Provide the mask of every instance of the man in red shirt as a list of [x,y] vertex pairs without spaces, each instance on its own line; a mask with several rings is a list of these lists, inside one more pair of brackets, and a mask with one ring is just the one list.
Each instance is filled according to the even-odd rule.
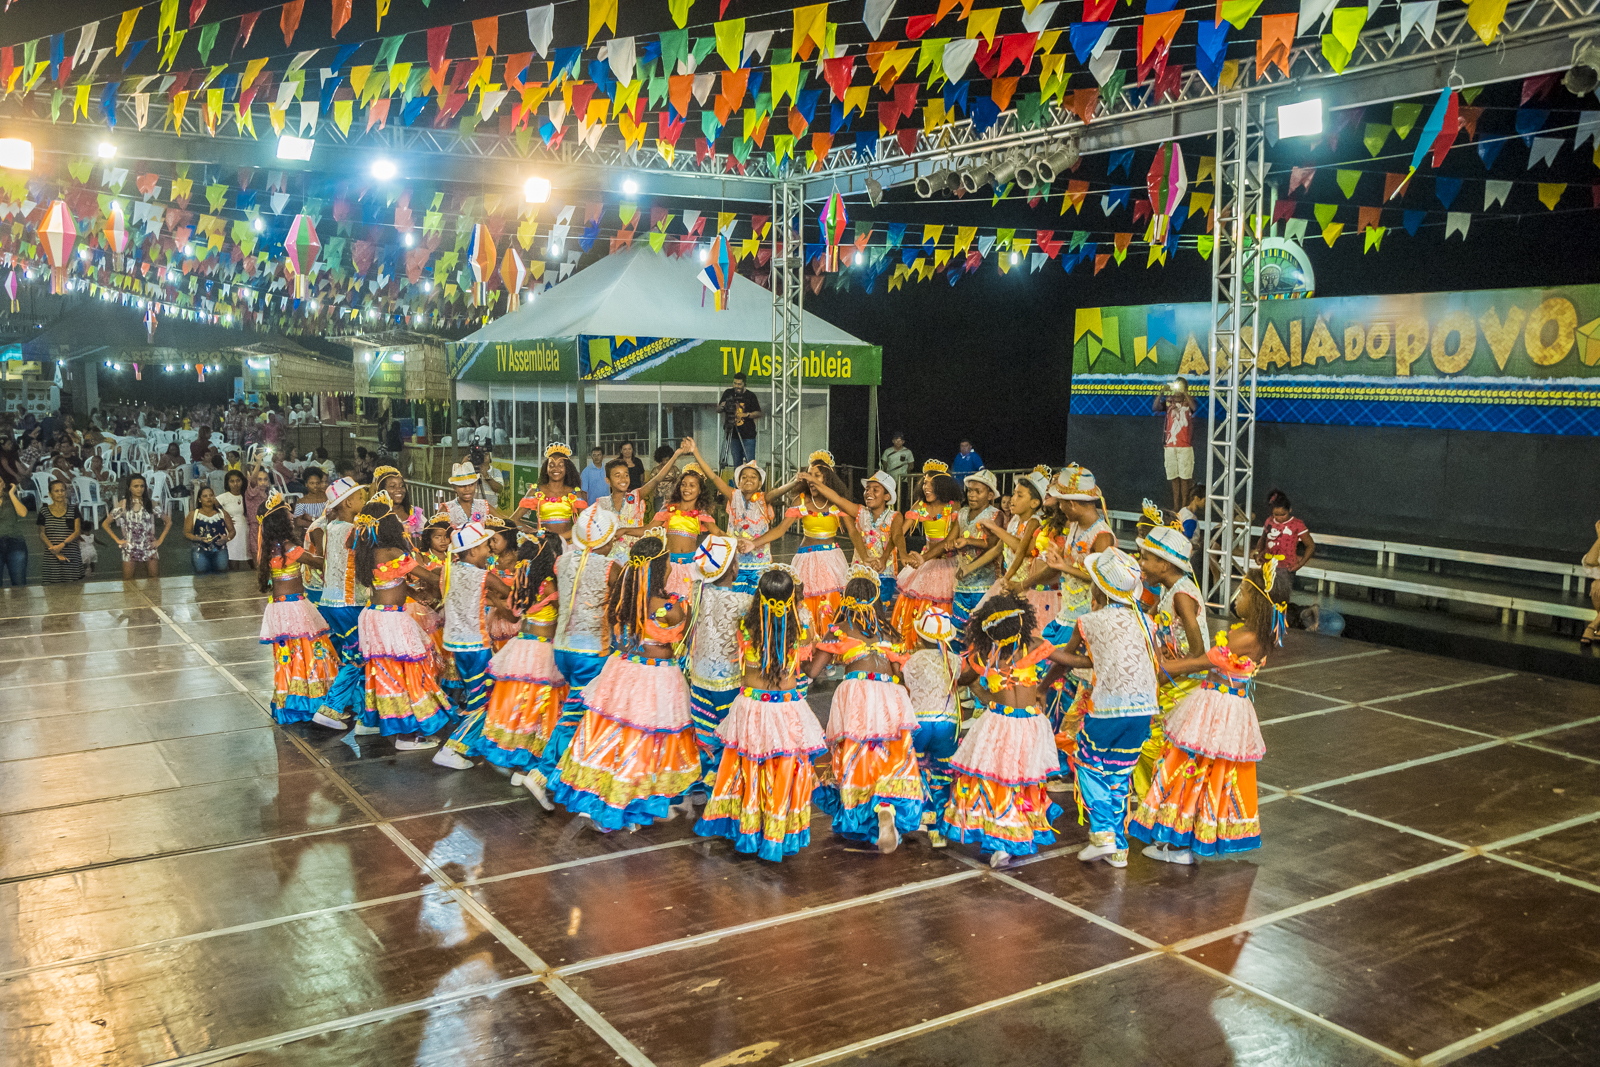
[[1156,396],[1153,403],[1153,411],[1165,414],[1164,433],[1164,461],[1165,473],[1172,490],[1173,512],[1179,511],[1187,501],[1194,476],[1194,455],[1192,445],[1193,414],[1197,404],[1187,391],[1187,380],[1179,376]]

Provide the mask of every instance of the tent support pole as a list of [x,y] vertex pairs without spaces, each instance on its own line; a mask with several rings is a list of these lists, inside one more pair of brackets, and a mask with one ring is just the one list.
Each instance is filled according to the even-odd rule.
[[588,446],[587,442],[588,432],[585,387],[581,379],[576,382],[576,441],[574,445],[574,457],[584,457],[583,462],[587,463]]
[[771,477],[774,483],[785,483],[802,467],[801,426],[804,345],[803,335],[804,252],[803,233],[803,186],[797,182],[784,182],[773,186],[772,255],[771,259],[773,306],[771,437],[773,453]]
[[878,385],[870,385],[868,403],[866,472],[868,477],[878,469],[878,458],[880,454],[880,433],[878,395],[879,389]]

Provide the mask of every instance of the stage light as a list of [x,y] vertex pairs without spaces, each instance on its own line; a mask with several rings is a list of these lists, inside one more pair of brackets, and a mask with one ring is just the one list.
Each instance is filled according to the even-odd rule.
[[1010,261],[1011,265],[1018,265],[1020,262],[1020,254],[1014,251],[1010,253]]
[[389,181],[397,175],[397,168],[393,161],[385,158],[379,158],[370,165],[370,173],[373,178],[379,181]]
[[543,203],[549,200],[551,192],[551,181],[542,177],[534,176],[528,178],[523,186],[526,203]]
[[187,258],[193,256],[193,249],[191,244],[186,243],[183,247],[183,255]]
[[1583,96],[1595,91],[1600,82],[1600,49],[1592,39],[1579,46],[1575,52],[1573,64],[1563,79],[1563,86],[1575,96]]
[[253,227],[257,233],[263,232],[265,228],[264,221],[258,217],[253,220]]
[[639,186],[636,180],[630,178],[623,181],[622,186],[622,190],[625,194],[630,196],[635,195],[639,192]]
[[959,176],[963,187],[967,193],[975,193],[985,184],[991,180],[991,171],[987,164],[977,164],[960,172]]
[[117,154],[117,148],[115,144],[107,141],[101,141],[97,146],[97,154],[100,159],[113,159]]
[[304,161],[310,161],[315,141],[311,139],[284,134],[280,136],[276,152],[277,158]]
[[866,254],[863,252],[858,252],[855,257],[855,264],[859,266],[865,265],[866,261]]
[[403,236],[403,243],[405,247],[409,248],[413,246],[414,242],[414,237],[412,233],[408,232]]
[[433,287],[431,281],[424,281],[423,289],[425,293],[431,293]]
[[1080,152],[1076,141],[1068,141],[1034,162],[1039,180],[1045,183],[1052,183],[1076,166],[1080,157]]
[[961,183],[958,175],[948,170],[941,169],[927,175],[919,176],[914,183],[915,190],[920,197],[927,199],[939,194],[950,190]]
[[704,247],[700,247],[698,255],[699,261],[703,263],[708,262],[709,258],[709,251]]
[[1323,105],[1320,97],[1294,103],[1280,105],[1278,109],[1279,136],[1282,138],[1321,135],[1323,128]]
[[875,207],[880,203],[883,195],[883,187],[881,183],[875,179],[870,177],[866,180],[865,185],[870,204]]
[[2,138],[0,142],[0,168],[20,170],[31,170],[33,159],[33,146],[28,140],[17,138]]
[[1013,155],[1003,160],[993,170],[989,178],[996,192],[1012,183],[1022,162],[1017,156]]

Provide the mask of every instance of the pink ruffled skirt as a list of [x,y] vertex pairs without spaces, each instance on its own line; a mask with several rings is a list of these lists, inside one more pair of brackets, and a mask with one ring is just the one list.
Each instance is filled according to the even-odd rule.
[[908,576],[903,572],[897,586],[899,594],[921,600],[949,603],[953,598],[957,562],[949,556],[928,561],[916,568]]
[[803,586],[803,595],[807,598],[822,598],[843,591],[847,578],[848,569],[844,554],[836,545],[807,550],[817,542],[805,542],[792,560],[792,564]]
[[821,725],[805,699],[763,701],[741,692],[735,698],[725,718],[715,731],[725,746],[758,763],[779,755],[795,756],[819,753],[827,747]]
[[[696,573],[692,563],[693,553],[673,553],[668,565],[668,572],[665,589],[669,595],[690,596],[693,591]],[[680,561],[679,556],[684,557]]]
[[614,655],[607,659],[599,675],[582,690],[582,701],[587,708],[607,719],[648,733],[673,733],[687,728],[691,722],[691,706],[689,689],[683,673],[673,661],[642,663],[623,656]]
[[[1058,753],[1048,717],[1036,709],[989,708],[971,725],[951,761],[951,765],[958,775],[984,779],[1008,786],[1035,784],[1043,781],[1060,767]],[[1031,713],[1018,716],[1019,711]]]
[[915,732],[920,726],[908,693],[900,684],[861,678],[847,678],[835,689],[832,699],[826,737],[830,745],[844,739],[862,742],[886,741],[895,739],[905,732]]
[[295,600],[273,600],[265,606],[260,632],[260,642],[273,643],[282,640],[299,638],[312,639],[329,632],[325,619],[310,600],[304,598]]
[[553,643],[545,640],[509,640],[502,649],[492,657],[488,670],[489,676],[497,681],[516,681],[558,686],[565,685],[566,681],[555,663]]
[[434,644],[408,612],[401,610],[383,610],[369,608],[361,611],[358,617],[358,636],[361,655],[368,660],[380,658],[409,662],[434,662]]
[[1164,725],[1165,740],[1193,754],[1237,762],[1254,762],[1262,759],[1266,750],[1254,707],[1249,699],[1202,687],[1177,704],[1167,715]]

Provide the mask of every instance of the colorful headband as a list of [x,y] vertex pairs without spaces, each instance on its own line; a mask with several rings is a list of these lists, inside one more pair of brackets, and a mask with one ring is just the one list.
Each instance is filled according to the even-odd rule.
[[[664,528],[657,526],[645,530],[638,537],[628,560],[629,567],[643,568],[655,560],[667,554],[667,533]],[[657,539],[661,546],[659,550],[647,555],[641,554],[639,550],[639,545],[652,538]]]
[[259,514],[262,518],[278,510],[288,510],[288,502],[280,491],[274,490],[268,497]]
[[923,475],[938,474],[948,474],[950,469],[948,464],[942,461],[933,459],[925,460],[922,469]]
[[558,455],[568,458],[571,458],[573,454],[571,448],[567,445],[563,443],[552,443],[545,451],[544,455],[547,460],[553,456]]
[[987,633],[992,633],[994,627],[1001,622],[1014,618],[1019,618],[1024,613],[1019,609],[1009,609],[1002,611],[996,612],[987,617],[980,627]]
[[390,465],[383,465],[375,469],[372,476],[372,485],[377,486],[382,484],[384,480],[390,477],[404,477],[402,473],[396,468]]
[[820,449],[810,453],[807,463],[808,466],[820,462],[830,467],[836,466],[835,460],[833,454],[829,451],[824,449]]
[[800,579],[798,572],[793,566],[787,563],[779,562],[769,565],[767,569],[780,571],[790,576],[794,582],[799,583]]
[[1142,509],[1143,521],[1138,525],[1147,525],[1153,528],[1166,527],[1181,530],[1183,524],[1175,519],[1170,523],[1166,521],[1159,507],[1151,499],[1145,498],[1142,502]]
[[863,606],[872,604],[877,602],[879,598],[881,577],[878,572],[863,564],[857,563],[848,568],[846,584],[853,579],[865,579],[871,582],[873,589],[872,597],[868,600],[862,600],[846,596],[843,600],[844,604]]
[[367,502],[367,506],[380,503],[392,508],[393,501],[386,491],[380,489],[369,496]]

